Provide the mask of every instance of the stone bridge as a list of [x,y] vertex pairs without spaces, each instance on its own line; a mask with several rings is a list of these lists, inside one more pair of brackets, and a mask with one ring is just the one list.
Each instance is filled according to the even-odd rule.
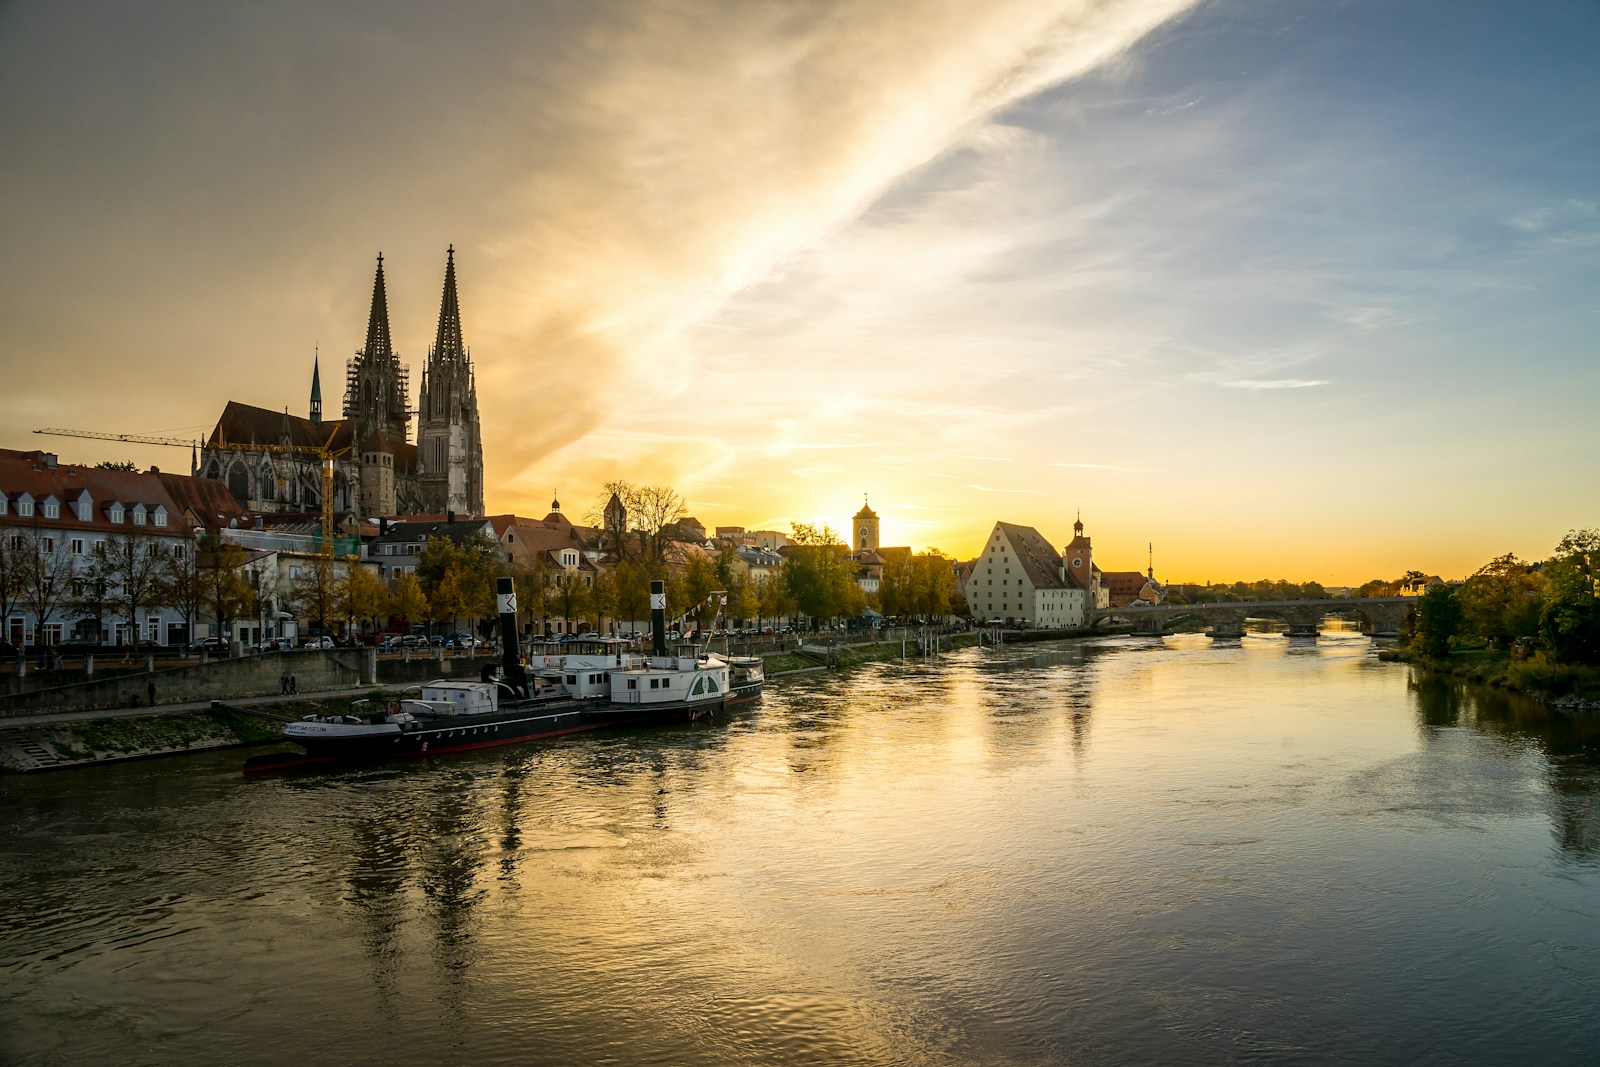
[[1246,618],[1274,618],[1289,623],[1291,635],[1314,636],[1327,615],[1337,615],[1357,620],[1364,635],[1391,636],[1397,634],[1404,619],[1417,603],[1416,597],[1375,597],[1314,600],[1235,602],[1195,605],[1134,606],[1094,610],[1087,613],[1088,624],[1093,628],[1108,624],[1132,624],[1138,633],[1160,635],[1181,620],[1200,619],[1210,623],[1208,631],[1213,637],[1242,636]]

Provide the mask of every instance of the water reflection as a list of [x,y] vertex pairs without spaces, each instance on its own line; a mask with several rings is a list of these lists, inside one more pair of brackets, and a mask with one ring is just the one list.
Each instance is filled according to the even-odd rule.
[[714,726],[584,736],[440,761],[245,781],[235,754],[0,782],[0,928],[9,996],[0,1002],[0,1062],[135,1062],[895,1063],[1219,1062],[1246,1058],[1371,1062],[1587,1062],[1592,989],[1600,987],[1597,724],[1374,660],[1363,641],[1236,641],[1180,636],[963,651],[792,682]]
[[1552,807],[1552,833],[1560,850],[1570,859],[1592,863],[1600,859],[1600,720],[1594,716],[1569,714],[1524,696],[1413,668],[1406,683],[1416,706],[1424,737],[1437,741],[1448,728],[1468,729],[1540,755],[1545,777],[1554,800]]

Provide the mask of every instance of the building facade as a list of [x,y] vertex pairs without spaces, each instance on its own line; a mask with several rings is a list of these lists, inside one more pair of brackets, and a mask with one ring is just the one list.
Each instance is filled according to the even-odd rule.
[[1079,628],[1086,624],[1087,611],[1095,604],[1092,561],[1080,522],[1076,525],[1078,556],[1072,557],[1073,545],[1069,545],[1069,558],[1064,560],[1048,540],[1034,528],[998,521],[978,558],[973,562],[966,586],[967,607],[974,616],[986,622],[1049,629]]

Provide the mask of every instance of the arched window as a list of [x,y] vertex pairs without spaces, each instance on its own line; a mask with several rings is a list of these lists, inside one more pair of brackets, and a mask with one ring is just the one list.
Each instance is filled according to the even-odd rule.
[[248,473],[243,463],[236,463],[228,469],[227,484],[230,491],[241,504],[247,504],[249,497],[249,482]]

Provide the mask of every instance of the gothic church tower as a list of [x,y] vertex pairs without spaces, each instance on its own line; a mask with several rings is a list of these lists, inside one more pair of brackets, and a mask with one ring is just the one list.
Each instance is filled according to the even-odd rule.
[[474,376],[469,350],[464,346],[452,246],[448,250],[442,302],[435,342],[428,355],[419,396],[419,461],[422,498],[425,510],[478,516],[484,514],[482,447]]
[[396,456],[407,443],[409,412],[407,404],[408,376],[391,341],[382,257],[379,253],[365,346],[348,362],[344,417],[351,422],[354,447],[358,457],[361,513],[369,516],[393,514],[397,511]]

